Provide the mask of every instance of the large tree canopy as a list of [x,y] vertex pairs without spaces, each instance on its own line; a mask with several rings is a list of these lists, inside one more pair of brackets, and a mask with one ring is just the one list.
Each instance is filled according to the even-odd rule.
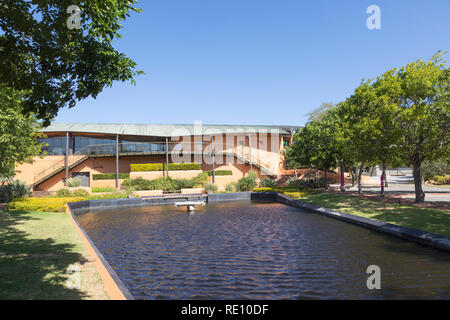
[[38,137],[36,133],[40,127],[40,123],[31,115],[24,115],[21,111],[21,95],[19,92],[0,84],[0,175],[0,179],[11,178],[15,176],[15,164],[30,161],[32,156],[39,154],[41,149],[41,145],[36,138]]
[[[318,109],[320,119],[308,123],[294,138],[294,143],[287,153],[287,159],[289,163],[315,166],[325,168],[332,165],[332,161],[339,160],[343,162],[360,164],[359,176],[361,176],[363,166],[376,164],[389,165],[409,164],[413,167],[416,197],[416,202],[423,202],[425,196],[422,186],[423,177],[422,164],[425,160],[430,161],[450,158],[450,97],[449,92],[450,72],[442,58],[443,54],[439,52],[428,61],[415,61],[399,69],[389,70],[376,79],[362,82],[352,95],[333,109],[322,112],[324,108]],[[361,183],[359,178],[359,189],[361,193]]]
[[292,166],[311,166],[319,169],[323,169],[325,173],[325,185],[327,188],[327,171],[331,168],[335,167],[337,158],[338,156],[336,146],[337,146],[334,131],[335,123],[331,117],[326,117],[320,121],[313,121],[308,123],[298,132],[293,135],[293,144],[286,149],[286,158]]
[[[114,80],[133,81],[134,77],[141,72],[135,70],[136,63],[112,47],[113,40],[120,37],[118,32],[121,27],[121,22],[127,18],[131,11],[139,12],[134,6],[137,0],[97,0],[93,1],[69,0],[1,0],[0,5],[0,82],[15,90],[25,92],[22,105],[24,113],[33,113],[48,124],[61,107],[73,107],[77,101],[91,96],[95,98],[106,86],[110,86]],[[81,29],[69,29],[67,23],[70,14],[67,10],[70,5],[77,5],[81,10]]]

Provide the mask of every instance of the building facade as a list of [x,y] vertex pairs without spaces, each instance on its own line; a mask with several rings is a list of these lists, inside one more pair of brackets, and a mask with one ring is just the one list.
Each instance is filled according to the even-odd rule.
[[[299,127],[287,126],[246,126],[224,125],[203,125],[199,123],[191,125],[155,125],[70,123],[56,123],[42,130],[48,136],[44,139],[43,156],[35,157],[32,164],[18,164],[16,179],[24,181],[36,190],[55,191],[64,187],[66,181],[80,176],[84,187],[111,187],[120,188],[122,173],[130,173],[130,165],[135,164],[161,163],[165,164],[176,163],[201,163],[201,171],[232,171],[232,175],[222,176],[215,176],[214,181],[221,189],[227,183],[236,181],[252,170],[256,171],[260,177],[270,176],[277,177],[283,174],[284,168],[283,149],[291,143],[293,132]],[[140,176],[150,179],[168,175],[177,178],[190,178],[199,172],[166,171],[147,173],[131,173],[131,178]],[[95,174],[111,174],[112,178],[108,180],[94,180]]]

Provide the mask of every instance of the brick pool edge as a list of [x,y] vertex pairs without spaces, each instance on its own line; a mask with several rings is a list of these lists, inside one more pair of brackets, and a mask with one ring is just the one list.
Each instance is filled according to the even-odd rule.
[[340,220],[348,222],[377,231],[411,241],[450,252],[450,238],[444,236],[392,224],[369,218],[362,217],[325,208],[306,204],[280,193],[270,192],[240,192],[236,193],[232,193],[201,195],[185,195],[178,197],[160,197],[125,199],[97,200],[91,200],[73,203],[69,203],[66,210],[73,222],[78,232],[92,255],[95,259],[96,265],[109,296],[114,300],[135,300],[132,295],[83,229],[79,224],[76,218],[76,214],[89,211],[114,207],[158,205],[166,205],[175,203],[181,199],[194,201],[205,200],[212,203],[217,202],[252,200],[267,200],[281,203]]

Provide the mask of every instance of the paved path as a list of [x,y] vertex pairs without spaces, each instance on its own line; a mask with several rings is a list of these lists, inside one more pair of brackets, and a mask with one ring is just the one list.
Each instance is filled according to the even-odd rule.
[[[385,194],[404,199],[415,199],[415,189],[412,176],[388,176],[388,186],[385,190]],[[426,202],[439,202],[450,203],[450,186],[441,186],[425,185],[424,188]],[[363,185],[363,193],[368,194],[380,194],[380,177],[370,177],[369,181]],[[346,191],[358,191],[357,185],[354,187],[347,186]],[[335,189],[339,189],[339,185],[335,184],[330,186]]]

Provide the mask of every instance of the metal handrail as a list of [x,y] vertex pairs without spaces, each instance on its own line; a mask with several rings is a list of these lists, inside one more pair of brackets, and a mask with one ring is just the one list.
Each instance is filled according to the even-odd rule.
[[[87,145],[68,156],[83,156],[109,154],[115,154],[116,143],[112,143],[110,144],[99,144]],[[216,144],[215,142],[214,152],[219,153],[225,153],[229,152],[241,157],[245,161],[249,162],[250,154],[248,146],[231,144]],[[123,142],[119,144],[119,153],[131,153],[146,152],[143,148],[142,151],[136,151],[136,146],[149,145],[160,145],[164,148],[156,148],[160,150],[150,151],[148,152],[165,152],[165,142]],[[65,166],[65,159],[61,159],[60,161],[54,163],[50,166],[38,172],[34,176],[34,180],[35,182],[56,171]],[[251,161],[265,169],[270,171],[271,166],[263,161],[258,157]],[[201,153],[205,152],[205,149],[211,146],[209,143],[205,143],[205,141],[197,142],[194,141],[194,153],[196,150],[196,145],[201,145],[202,147]],[[183,142],[169,142],[170,145],[183,145]],[[134,150],[126,150],[123,146],[130,146],[134,145]],[[208,152],[212,153],[213,149]],[[69,162],[69,166],[73,165]],[[174,151],[173,149],[168,151]],[[74,163],[78,161],[77,159]],[[104,151],[108,150],[108,152]]]

